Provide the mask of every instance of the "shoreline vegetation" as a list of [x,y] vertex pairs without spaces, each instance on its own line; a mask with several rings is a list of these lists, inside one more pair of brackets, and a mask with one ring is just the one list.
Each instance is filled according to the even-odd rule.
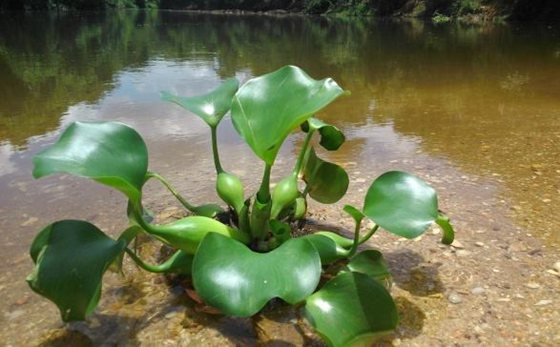
[[180,10],[230,14],[286,14],[323,15],[341,17],[350,17],[411,18],[430,19],[436,23],[455,21],[474,23],[517,21],[534,21],[551,22],[560,20],[560,1],[554,0],[0,0],[0,11],[26,11],[49,10],[60,11],[122,9],[147,9]]

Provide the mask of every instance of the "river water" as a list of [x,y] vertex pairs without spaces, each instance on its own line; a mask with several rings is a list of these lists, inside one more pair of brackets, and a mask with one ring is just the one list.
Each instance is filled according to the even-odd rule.
[[[0,258],[1,327],[0,340],[9,345],[27,345],[60,325],[54,306],[30,292],[24,280],[33,267],[27,252],[32,239],[43,226],[60,219],[87,219],[114,236],[126,225],[124,197],[110,189],[64,175],[33,181],[31,159],[36,153],[55,141],[65,127],[76,120],[118,120],[137,128],[149,146],[151,169],[164,175],[195,203],[215,201],[208,129],[201,120],[158,98],[161,90],[188,96],[208,91],[233,75],[242,81],[289,64],[300,66],[316,79],[331,77],[353,94],[341,98],[317,116],[339,127],[347,135],[347,143],[337,152],[323,155],[346,166],[352,178],[351,192],[345,201],[359,204],[370,181],[386,169],[403,169],[421,175],[441,190],[441,203],[481,199],[476,202],[485,207],[484,196],[497,200],[499,208],[479,215],[475,203],[466,208],[448,203],[459,219],[494,218],[493,211],[549,246],[560,240],[560,32],[559,27],[506,25],[471,26],[458,23],[443,25],[413,21],[391,22],[301,17],[207,15],[177,12],[122,12],[79,14],[12,14],[0,16]],[[228,118],[218,128],[224,167],[242,176],[249,188],[255,190],[262,166],[236,134]],[[149,186],[146,198],[155,208],[168,209],[173,200],[156,186]],[[281,149],[279,164],[291,164],[302,137],[294,134]],[[109,302],[117,301],[122,295],[115,283],[106,290]],[[124,343],[127,335],[122,333],[111,342]]]

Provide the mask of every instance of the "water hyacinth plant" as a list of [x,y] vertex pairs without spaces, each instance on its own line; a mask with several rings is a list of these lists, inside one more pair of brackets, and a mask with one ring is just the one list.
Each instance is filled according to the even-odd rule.
[[[57,142],[34,158],[34,177],[38,178],[57,173],[67,173],[88,178],[121,191],[128,199],[128,217],[131,225],[115,240],[87,221],[63,220],[47,225],[34,239],[29,252],[36,266],[27,279],[31,289],[56,303],[64,321],[83,320],[94,311],[99,301],[103,274],[111,264],[120,264],[125,253],[144,270],[159,273],[177,273],[192,277],[194,289],[203,301],[227,315],[245,317],[258,313],[271,299],[279,298],[291,305],[296,305],[312,327],[331,346],[342,346],[366,343],[396,328],[398,320],[395,304],[385,285],[390,273],[379,250],[357,250],[380,228],[399,236],[411,239],[421,235],[435,221],[443,230],[443,243],[450,244],[455,234],[447,217],[438,210],[437,196],[433,188],[416,176],[400,171],[385,172],[371,184],[361,207],[346,205],[343,210],[355,221],[354,237],[350,239],[328,230],[295,237],[296,222],[305,220],[308,198],[327,204],[337,202],[345,195],[350,180],[342,166],[321,159],[311,144],[312,136],[320,136],[319,145],[330,151],[337,150],[346,139],[338,128],[318,120],[314,115],[346,92],[333,79],[314,80],[298,67],[286,66],[274,72],[249,80],[240,87],[237,79],[229,79],[209,94],[192,97],[182,97],[164,93],[163,98],[177,104],[205,121],[210,128],[212,150],[217,177],[215,189],[229,211],[216,204],[194,206],[178,193],[163,176],[148,170],[148,150],[141,136],[127,125],[116,122],[75,122],[66,129]],[[236,130],[264,164],[262,181],[257,192],[248,195],[239,178],[221,166],[216,129],[229,111]],[[159,180],[192,215],[167,224],[154,224],[147,218],[143,204],[143,186],[151,179]],[[299,127],[306,135],[293,169],[270,190],[270,175],[280,147],[289,134]],[[128,245],[141,234],[147,234],[175,249],[175,253],[160,264],[148,264]],[[326,270],[335,272],[328,281],[320,285],[322,275]],[[362,232],[364,220],[372,221],[374,226]],[[228,215],[226,223],[215,217]]]

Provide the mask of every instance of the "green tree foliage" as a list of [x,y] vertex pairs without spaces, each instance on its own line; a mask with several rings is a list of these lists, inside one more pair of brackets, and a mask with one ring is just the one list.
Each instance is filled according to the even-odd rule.
[[0,0],[0,9],[7,10],[95,10],[109,8],[157,8],[160,0]]
[[336,14],[346,16],[364,16],[373,15],[386,17],[399,15],[432,17],[436,15],[447,17],[455,17],[482,14],[497,15],[515,20],[537,20],[552,21],[560,18],[560,1],[554,0],[0,0],[0,10],[82,10],[116,8],[152,8],[175,9],[208,10],[227,10],[234,9],[238,10],[255,11],[285,10],[313,14]]

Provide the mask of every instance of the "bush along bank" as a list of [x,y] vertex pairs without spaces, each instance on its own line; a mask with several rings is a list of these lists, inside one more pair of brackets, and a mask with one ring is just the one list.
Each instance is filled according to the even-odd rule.
[[263,0],[81,0],[51,0],[47,1],[33,0],[0,0],[0,10],[92,10],[122,8],[132,8],[151,9],[155,8],[175,10],[216,10],[221,11],[236,10],[252,12],[271,11],[283,11],[310,14],[345,16],[408,17],[431,19],[437,23],[459,20],[474,22],[502,20],[521,21],[542,21],[551,22],[560,20],[560,1],[554,0]]

